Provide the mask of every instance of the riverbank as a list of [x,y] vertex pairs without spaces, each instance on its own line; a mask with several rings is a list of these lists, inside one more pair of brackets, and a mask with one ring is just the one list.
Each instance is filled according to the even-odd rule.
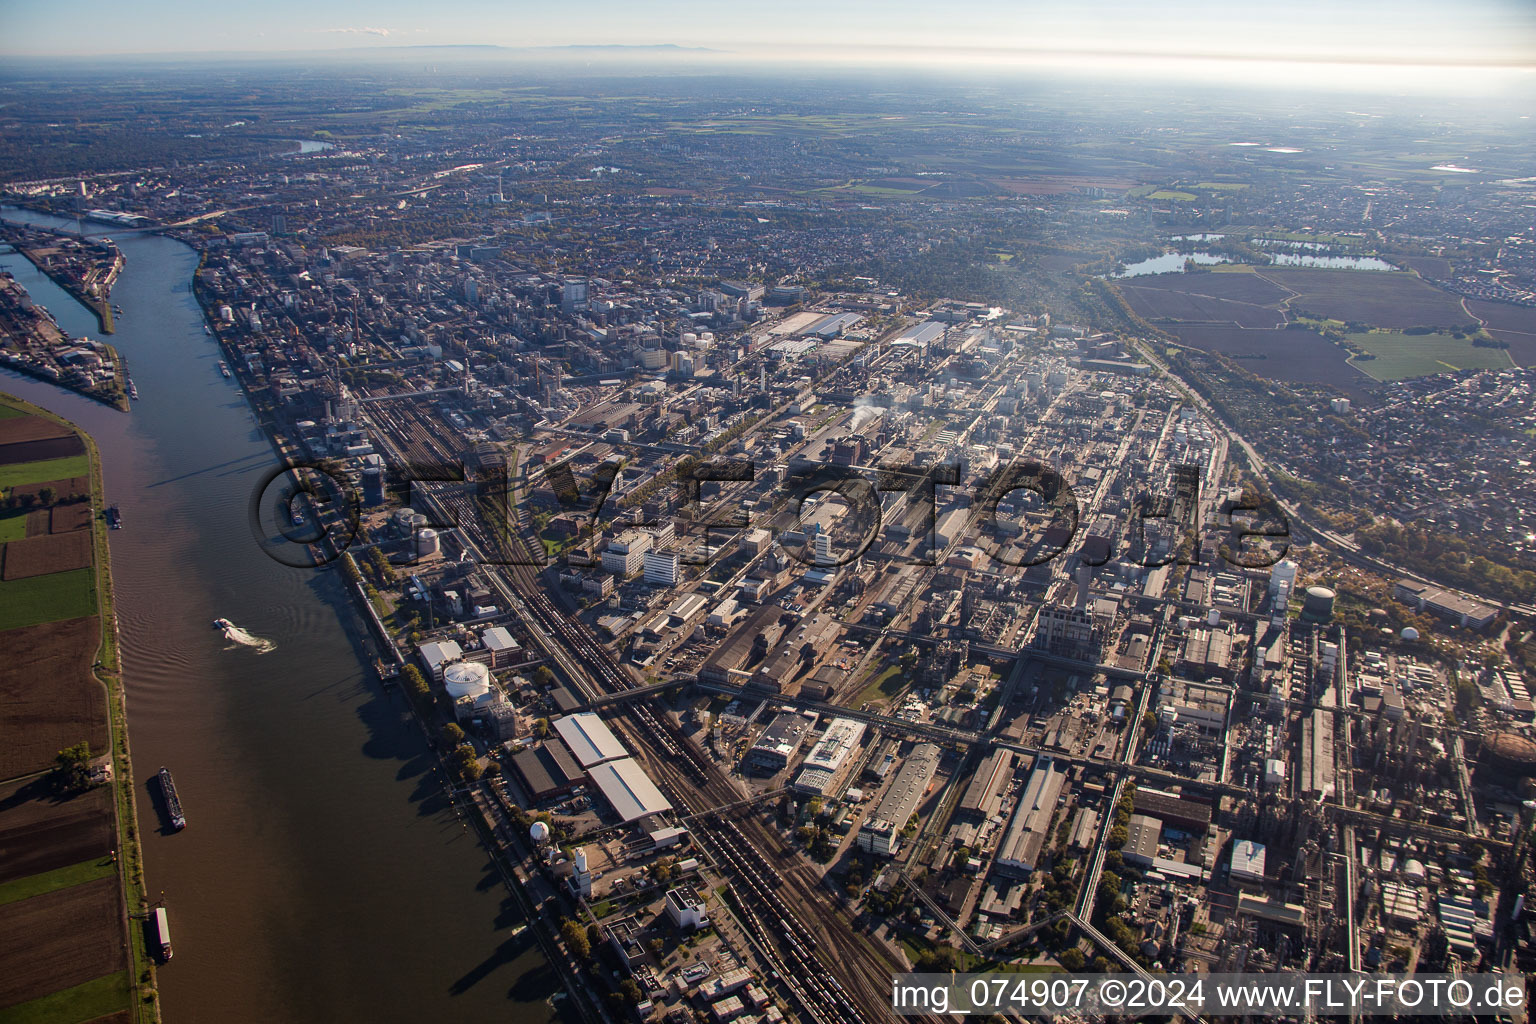
[[111,290],[126,263],[122,254],[110,241],[87,242],[58,233],[12,226],[0,232],[0,239],[10,244],[40,271],[96,316],[100,333],[108,335],[115,333],[113,308],[110,300]]
[[[330,1021],[493,1020],[510,1014],[526,1024],[544,1024],[557,983],[529,933],[518,931],[522,912],[451,799],[451,787],[398,686],[379,686],[370,667],[379,653],[339,574],[290,567],[268,556],[250,524],[251,499],[280,463],[245,394],[216,367],[221,358],[190,287],[199,254],[165,235],[140,233],[119,240],[128,264],[113,294],[126,310],[114,341],[129,357],[141,396],[130,417],[43,382],[8,373],[2,386],[90,431],[102,451],[107,494],[121,509],[125,527],[111,533],[114,604],[121,622],[121,666],[130,713],[147,892],[170,911],[176,959],[156,975],[167,1022],[326,1024]],[[90,314],[19,255],[11,252],[0,261],[75,336],[95,333]],[[190,823],[180,832],[158,819],[154,770],[171,767]],[[219,616],[266,642],[244,647],[209,626]],[[5,209],[0,217],[58,226],[60,219]]]
[[125,412],[129,409],[126,366],[114,346],[99,341],[81,342],[63,330],[45,308],[33,301],[22,284],[10,276],[0,275],[0,365],[69,390]]
[[[67,459],[40,459],[3,466],[13,491],[32,485],[55,498],[52,507],[27,511],[19,527],[13,515],[0,522],[5,538],[4,557],[13,570],[17,560],[57,571],[18,576],[9,570],[0,586],[0,643],[28,664],[0,669],[0,689],[5,695],[0,730],[17,737],[22,729],[50,734],[6,764],[31,770],[0,784],[8,798],[0,815],[0,835],[21,851],[0,877],[17,899],[0,898],[0,937],[24,927],[27,949],[11,962],[23,983],[7,987],[16,1018],[81,1021],[124,1011],[134,1024],[158,1024],[160,1017],[155,967],[142,924],[150,909],[145,884],[107,530],[101,454],[92,436],[67,419],[0,391],[0,436],[34,438],[58,449],[44,434],[78,439],[88,467],[89,495],[85,502],[58,501],[61,481],[31,480],[73,470]],[[33,672],[35,661],[77,663],[83,686],[99,686],[101,698],[59,707],[50,720],[38,721],[36,707],[66,703],[69,680]],[[89,758],[71,778],[58,760],[51,771],[44,769],[47,747],[71,748],[83,732]],[[91,602],[80,601],[79,572],[68,559],[81,534],[88,536]]]

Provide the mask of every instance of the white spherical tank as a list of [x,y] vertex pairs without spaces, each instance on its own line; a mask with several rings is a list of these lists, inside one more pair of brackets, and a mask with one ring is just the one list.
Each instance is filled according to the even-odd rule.
[[445,688],[451,697],[457,700],[463,697],[478,697],[490,692],[490,671],[485,665],[471,662],[457,662],[447,667],[444,673]]
[[547,841],[549,837],[549,827],[544,821],[535,821],[530,828],[529,833],[531,840],[536,843],[542,843]]
[[417,535],[417,557],[424,557],[436,554],[440,551],[440,536],[434,529],[427,528],[419,531]]
[[1401,633],[1401,638],[1405,641],[1411,642],[1418,640],[1420,635],[1418,630],[1415,627],[1409,626],[1403,629]]

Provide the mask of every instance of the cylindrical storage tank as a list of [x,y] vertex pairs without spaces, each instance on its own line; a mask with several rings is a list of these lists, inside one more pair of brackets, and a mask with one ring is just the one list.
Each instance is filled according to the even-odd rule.
[[444,677],[445,688],[454,701],[464,697],[478,697],[490,692],[490,671],[485,665],[472,662],[457,662],[445,668]]
[[1208,625],[1212,627],[1219,625],[1220,621],[1220,613],[1218,609],[1213,608],[1208,611],[1207,618]]
[[426,557],[440,553],[440,540],[438,532],[430,528],[420,529],[417,535],[417,557]]
[[685,346],[692,346],[697,340],[697,335],[692,332],[684,332],[681,336],[681,343]]
[[428,526],[429,520],[425,514],[413,511],[409,521],[413,532],[417,532]]
[[412,508],[400,508],[393,513],[392,521],[397,531],[408,536],[412,531],[412,519],[416,514]]
[[1302,619],[1315,622],[1327,622],[1332,617],[1336,595],[1334,590],[1321,586],[1313,586],[1306,589],[1302,612]]

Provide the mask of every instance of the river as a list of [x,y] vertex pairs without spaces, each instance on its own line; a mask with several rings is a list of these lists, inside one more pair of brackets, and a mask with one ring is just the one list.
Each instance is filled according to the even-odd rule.
[[[526,932],[486,853],[446,801],[432,761],[398,691],[383,691],[364,666],[363,631],[335,572],[287,568],[262,553],[246,525],[250,492],[277,461],[239,388],[216,370],[220,356],[189,288],[197,254],[180,242],[154,235],[125,235],[117,241],[128,262],[111,299],[125,310],[110,341],[123,355],[142,397],[127,415],[30,378],[0,371],[0,388],[63,415],[93,434],[102,452],[107,500],[121,507],[125,526],[110,537],[149,892],[164,895],[175,937],[176,959],[159,972],[167,1024],[202,1022],[549,1021],[557,981]],[[19,255],[5,252],[0,261],[71,334],[98,336],[95,318]],[[189,823],[182,833],[163,833],[146,783],[162,764],[172,768]],[[222,616],[277,645],[268,653],[229,645],[210,620]],[[72,222],[4,207],[5,219],[63,226]]]

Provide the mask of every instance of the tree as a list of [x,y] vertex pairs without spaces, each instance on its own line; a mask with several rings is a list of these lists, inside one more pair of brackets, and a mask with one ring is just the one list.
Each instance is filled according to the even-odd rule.
[[474,747],[467,743],[462,743],[454,750],[451,762],[454,770],[462,781],[468,782],[479,778],[482,773]]
[[551,686],[557,681],[554,672],[546,665],[541,665],[534,672],[534,679],[540,686],[545,687]]
[[586,933],[576,922],[567,919],[561,926],[561,934],[563,939],[573,956],[585,960],[591,956],[591,946]]
[[1083,953],[1075,946],[1064,951],[1058,958],[1061,965],[1069,971],[1074,972],[1081,971],[1086,965],[1086,959]]
[[441,731],[441,737],[444,747],[456,747],[465,741],[465,734],[463,730],[457,723],[449,722],[444,725]]
[[49,506],[53,505],[57,497],[57,493],[54,487],[48,486],[44,486],[38,490],[38,499],[43,506]]
[[637,1006],[643,999],[643,993],[633,978],[626,978],[620,983],[619,991],[626,1003],[631,1006]]
[[86,788],[88,781],[88,764],[91,757],[89,741],[82,741],[77,744],[60,750],[56,756],[56,767],[53,777],[54,785],[57,791],[63,793],[73,792]]

